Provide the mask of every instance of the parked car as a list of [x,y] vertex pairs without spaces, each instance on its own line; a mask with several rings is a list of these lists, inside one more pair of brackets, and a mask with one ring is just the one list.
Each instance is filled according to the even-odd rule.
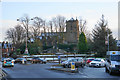
[[63,62],[62,61],[62,66],[65,68],[70,68],[71,66],[71,62],[75,62],[75,67],[81,67],[79,66],[84,67],[85,65],[85,60],[84,62],[83,58],[75,58],[73,59],[67,60]]
[[15,59],[11,58],[10,58],[14,63],[15,61]]
[[96,59],[92,60],[89,64],[90,68],[91,66],[96,67],[104,67],[105,65],[105,63],[104,59]]
[[42,63],[46,64],[46,60],[40,59],[39,57],[35,57],[33,58],[32,58],[31,62],[34,63],[41,63],[44,64]]
[[27,63],[27,60],[24,58],[17,58],[16,60],[15,58],[15,63],[22,63],[24,60],[24,63]]
[[14,67],[14,61],[12,59],[8,58],[4,58],[3,62],[2,63],[2,67],[6,67],[9,66]]
[[89,59],[88,59],[86,63],[88,64],[93,60],[95,59],[93,58]]
[[12,58],[2,58],[2,63],[4,60],[5,59],[10,59],[14,62],[16,61]]

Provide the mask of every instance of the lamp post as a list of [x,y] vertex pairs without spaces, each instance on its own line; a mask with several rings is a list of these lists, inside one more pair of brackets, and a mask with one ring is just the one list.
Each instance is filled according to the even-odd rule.
[[[21,24],[25,27],[26,31],[26,41],[25,39],[26,43],[26,46],[24,54],[30,55],[29,54],[27,46],[28,34],[28,24],[30,20],[29,21],[28,17],[24,17],[26,18],[24,19],[20,18],[22,19],[18,19],[16,20],[23,23]],[[31,20],[33,20],[32,18]]]
[[108,46],[107,49],[109,52],[109,30],[107,26],[107,42]]

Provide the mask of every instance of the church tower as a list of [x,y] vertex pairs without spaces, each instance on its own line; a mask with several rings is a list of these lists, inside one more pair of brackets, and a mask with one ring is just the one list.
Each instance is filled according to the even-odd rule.
[[65,38],[67,43],[70,44],[68,43],[73,44],[77,44],[79,39],[79,21],[76,19],[75,21],[72,17],[70,20],[66,21],[66,37]]

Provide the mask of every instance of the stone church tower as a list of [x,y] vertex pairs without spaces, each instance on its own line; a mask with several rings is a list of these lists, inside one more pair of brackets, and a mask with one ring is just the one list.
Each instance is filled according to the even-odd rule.
[[66,21],[66,32],[65,41],[69,44],[77,44],[77,43],[79,39],[79,21],[76,19],[75,21],[72,17],[70,20]]

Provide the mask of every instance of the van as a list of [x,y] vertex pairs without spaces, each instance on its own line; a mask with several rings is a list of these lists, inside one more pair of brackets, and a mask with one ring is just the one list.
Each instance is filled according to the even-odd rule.
[[105,67],[105,71],[109,73],[110,75],[116,72],[119,73],[120,73],[120,51],[108,51],[106,55],[106,62]]

